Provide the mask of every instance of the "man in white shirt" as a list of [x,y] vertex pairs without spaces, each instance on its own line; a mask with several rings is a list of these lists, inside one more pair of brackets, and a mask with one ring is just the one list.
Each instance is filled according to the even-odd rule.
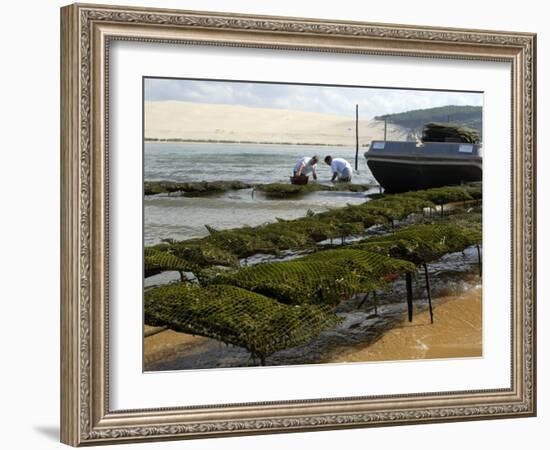
[[298,176],[312,174],[314,180],[317,180],[316,168],[318,163],[319,157],[315,155],[316,156],[310,157],[304,157],[298,160],[295,164],[293,170],[293,175]]
[[329,165],[332,172],[332,176],[331,181],[334,182],[337,178],[337,181],[343,182],[347,182],[351,181],[352,175],[352,168],[349,162],[342,158],[333,158],[329,155],[330,156],[326,156],[324,160],[327,165]]

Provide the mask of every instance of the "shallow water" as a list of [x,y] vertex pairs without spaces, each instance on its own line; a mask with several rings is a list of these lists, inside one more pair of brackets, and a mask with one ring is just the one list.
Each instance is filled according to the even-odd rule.
[[257,192],[252,195],[252,189],[225,192],[219,196],[197,197],[171,196],[162,195],[148,196],[144,199],[144,234],[145,245],[153,245],[165,239],[183,240],[207,236],[206,224],[218,229],[238,228],[244,226],[254,226],[276,221],[276,218],[293,219],[306,216],[308,209],[316,213],[336,207],[342,207],[348,204],[359,204],[365,202],[367,193],[331,192],[316,192],[292,199],[269,199]]
[[[146,196],[144,200],[144,245],[153,245],[164,239],[182,240],[204,236],[209,233],[203,225],[207,224],[219,229],[239,227],[245,225],[253,226],[275,221],[277,217],[291,219],[305,216],[308,210],[320,212],[347,204],[358,204],[367,200],[366,193],[336,192],[318,192],[288,199],[270,199],[252,189],[243,189],[212,196],[198,197],[186,197],[179,195],[164,195]],[[292,146],[244,144],[149,143],[145,143],[145,180],[196,181],[235,180],[251,183],[287,182],[295,161],[304,155],[327,154],[348,159],[353,164],[355,148],[333,147]],[[357,183],[375,183],[362,155],[359,160],[359,172],[354,175],[353,181]],[[329,168],[321,161],[318,165],[319,182],[328,183],[330,178]]]
[[[148,181],[170,180],[179,182],[194,181],[238,180],[252,184],[274,182],[287,182],[296,161],[303,156],[312,156],[316,154],[321,158],[317,172],[321,181],[328,181],[330,174],[329,167],[322,162],[325,155],[346,158],[353,167],[355,155],[355,147],[312,146],[306,145],[242,144],[194,143],[168,143],[146,142],[144,152],[144,178]],[[359,148],[359,166],[360,178],[366,182],[374,180],[368,169],[363,154],[366,148]]]

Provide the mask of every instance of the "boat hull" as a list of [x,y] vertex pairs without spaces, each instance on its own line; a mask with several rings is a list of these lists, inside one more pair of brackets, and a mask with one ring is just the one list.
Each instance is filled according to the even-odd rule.
[[[466,155],[458,153],[459,144],[425,145],[429,148],[417,148],[416,143],[397,143],[409,145],[391,145],[391,142],[387,142],[383,149],[372,149],[365,153],[367,164],[373,175],[386,192],[401,192],[482,181],[482,159],[479,153],[479,149],[472,146],[472,151]],[[453,145],[458,150],[453,153]]]

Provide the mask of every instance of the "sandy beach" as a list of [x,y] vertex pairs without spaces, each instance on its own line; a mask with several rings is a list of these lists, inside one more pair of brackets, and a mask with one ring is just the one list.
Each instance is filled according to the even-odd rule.
[[[411,324],[404,317],[401,323],[381,336],[377,341],[363,348],[355,347],[346,352],[325,361],[331,363],[425,359],[467,357],[482,357],[482,288],[473,288],[461,294],[434,299],[434,324],[430,324],[429,311],[423,311],[415,314]],[[178,355],[195,355],[213,344],[212,339],[167,330],[144,338],[144,366]],[[153,328],[146,325],[143,332],[150,332]]]
[[460,295],[445,297],[438,300],[439,305],[434,307],[434,324],[430,323],[429,311],[424,311],[415,315],[412,323],[404,319],[400,325],[390,330],[374,343],[362,349],[355,349],[326,362],[355,362],[378,361],[471,357],[482,357],[482,288],[475,288]]
[[[155,334],[150,335],[144,338],[144,365],[146,366],[154,362],[169,358],[179,352],[183,350],[192,354],[194,348],[200,348],[202,342],[212,341],[211,339],[203,337],[190,335],[190,334],[176,332],[172,330],[166,330]],[[144,327],[144,333],[148,333],[156,328],[146,325]]]
[[[351,146],[355,145],[355,120],[336,115],[272,108],[260,108],[237,105],[219,104],[209,104],[179,101],[147,101],[145,105],[145,139],[219,140],[235,142],[246,141],[269,143],[341,145]],[[369,144],[374,139],[382,139],[384,135],[384,121],[366,120],[359,120],[359,135],[360,145]],[[387,134],[389,140],[405,140],[408,133],[405,129],[393,124],[388,124]]]

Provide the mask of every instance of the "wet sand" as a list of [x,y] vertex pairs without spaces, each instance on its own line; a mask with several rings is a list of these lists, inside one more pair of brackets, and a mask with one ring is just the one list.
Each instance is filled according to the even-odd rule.
[[381,361],[423,359],[467,357],[482,357],[482,288],[474,288],[460,295],[445,297],[438,300],[439,305],[434,307],[434,324],[430,324],[430,318],[428,310],[414,315],[412,323],[406,319],[398,326],[390,330],[374,343],[363,348],[350,351],[328,361],[333,363],[350,362]]
[[[178,332],[171,330],[166,330],[161,332],[145,337],[144,342],[144,365],[146,366],[152,363],[169,358],[179,351],[184,350],[190,351],[203,341],[210,341],[210,339]],[[151,332],[155,327],[144,325],[144,333]]]
[[[473,288],[458,295],[440,297],[434,300],[434,324],[431,324],[428,310],[414,313],[413,322],[409,323],[403,313],[403,320],[395,327],[384,333],[378,340],[363,347],[355,346],[347,352],[342,352],[337,356],[322,360],[326,363],[361,362],[466,357],[482,357],[482,288]],[[144,347],[144,363],[147,370],[154,370],[155,365],[183,354],[192,359],[223,345],[212,339],[167,330],[145,338]],[[145,326],[144,332],[149,332],[154,328]]]

